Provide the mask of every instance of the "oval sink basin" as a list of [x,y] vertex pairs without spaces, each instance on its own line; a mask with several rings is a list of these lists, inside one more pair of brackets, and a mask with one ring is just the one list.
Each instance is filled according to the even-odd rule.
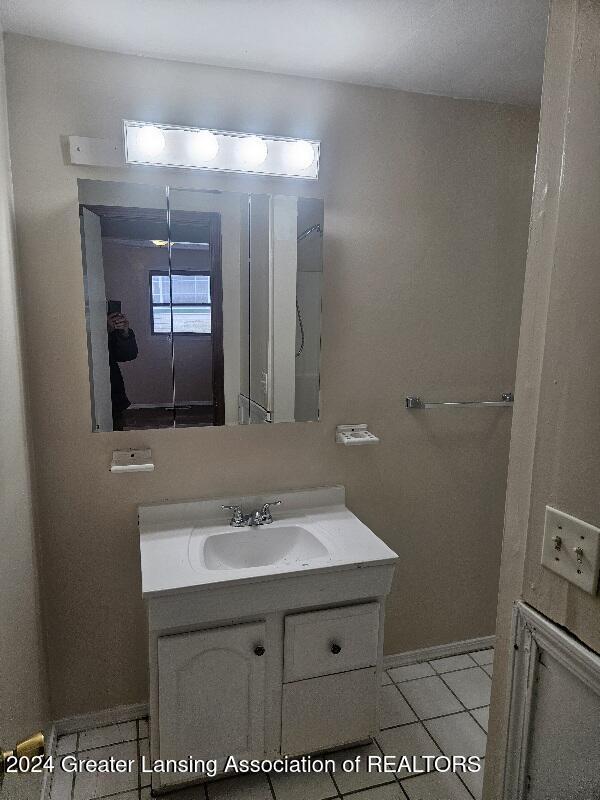
[[309,531],[299,526],[284,526],[251,528],[233,532],[208,536],[204,542],[203,557],[206,568],[213,570],[244,569],[263,566],[300,562],[306,567],[309,561],[322,558],[329,555],[327,548]]

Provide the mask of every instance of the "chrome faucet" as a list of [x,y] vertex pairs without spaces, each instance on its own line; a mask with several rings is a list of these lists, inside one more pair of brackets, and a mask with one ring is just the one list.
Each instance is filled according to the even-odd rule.
[[222,510],[231,510],[233,513],[229,524],[233,527],[254,527],[273,523],[273,518],[270,509],[271,506],[283,504],[281,500],[265,502],[262,507],[248,514],[244,514],[240,505],[222,505]]

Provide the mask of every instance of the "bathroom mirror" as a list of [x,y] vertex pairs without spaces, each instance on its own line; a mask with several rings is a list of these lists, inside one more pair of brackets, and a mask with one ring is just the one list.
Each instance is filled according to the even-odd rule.
[[310,198],[183,189],[80,179],[78,189],[93,431],[103,431],[303,421],[318,420],[322,269],[323,201]]

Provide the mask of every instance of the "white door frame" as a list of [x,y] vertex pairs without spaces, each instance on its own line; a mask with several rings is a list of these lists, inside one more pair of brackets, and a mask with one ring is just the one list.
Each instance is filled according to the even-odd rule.
[[522,602],[517,602],[513,608],[512,625],[512,655],[510,667],[510,707],[503,796],[504,800],[523,800],[526,795],[526,781],[529,751],[529,744],[531,739],[532,705],[541,652],[546,652],[595,693],[600,695],[600,656],[587,648],[561,628]]

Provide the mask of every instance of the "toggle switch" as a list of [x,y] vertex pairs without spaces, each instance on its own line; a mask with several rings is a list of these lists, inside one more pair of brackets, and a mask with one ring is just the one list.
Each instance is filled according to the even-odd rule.
[[600,529],[590,524],[546,505],[543,547],[541,561],[542,565],[590,594],[597,594],[600,569]]

